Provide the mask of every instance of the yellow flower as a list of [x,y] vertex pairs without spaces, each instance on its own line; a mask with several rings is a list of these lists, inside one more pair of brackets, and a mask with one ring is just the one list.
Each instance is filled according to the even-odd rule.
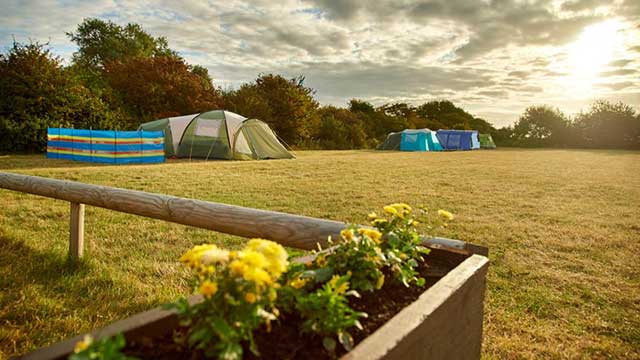
[[245,295],[245,301],[250,304],[252,304],[256,302],[257,298],[256,294],[255,294],[251,292],[247,292]]
[[362,228],[358,230],[359,233],[368,237],[372,240],[378,244],[380,244],[382,235],[379,231],[371,229],[362,229]]
[[243,275],[244,273],[248,267],[245,263],[239,260],[233,260],[229,265],[229,269],[234,273],[238,275]]
[[388,205],[395,208],[399,211],[404,211],[411,212],[412,210],[412,208],[408,205],[404,203],[396,203],[394,204]]
[[201,294],[205,296],[206,298],[210,298],[212,296],[217,292],[218,288],[218,286],[216,282],[212,282],[208,280],[205,280],[201,285],[199,290]]
[[247,281],[253,282],[258,286],[271,285],[273,281],[270,275],[264,269],[258,268],[249,268],[244,271],[243,278]]
[[202,256],[205,252],[210,250],[217,249],[216,245],[210,244],[199,245],[195,246],[184,254],[183,254],[179,260],[193,268],[198,268],[200,265]]
[[267,264],[263,267],[272,274],[274,278],[278,278],[288,267],[288,255],[286,251],[282,246],[275,242],[262,239],[251,239],[248,243],[246,249],[260,253],[265,257]]
[[379,216],[374,212],[370,212],[372,213],[368,214],[368,219],[372,221],[376,219]]
[[226,262],[229,260],[229,251],[221,249],[213,248],[205,251],[201,253],[200,259],[201,263],[205,265],[209,265],[214,264]]
[[374,225],[376,226],[380,225],[385,224],[388,222],[386,219],[375,219],[373,222]]
[[308,280],[309,279],[303,279],[298,277],[290,282],[290,286],[294,288],[299,289],[303,287],[307,284]]
[[327,263],[326,256],[324,255],[318,255],[316,258],[315,262],[318,266],[322,267],[326,265]]
[[438,215],[443,218],[447,220],[452,220],[454,219],[454,215],[452,213],[445,210],[440,209],[439,211],[438,209]]
[[382,285],[383,286],[385,278],[383,274],[382,274],[378,277],[376,285],[376,289],[381,289]]
[[78,353],[83,351],[87,349],[91,344],[93,341],[93,339],[91,335],[88,334],[84,336],[83,340],[77,342],[74,348],[74,353]]
[[267,264],[267,260],[263,254],[259,252],[252,250],[243,250],[239,255],[241,261],[251,268],[264,268]]
[[329,282],[329,285],[334,289],[337,294],[343,294],[347,291],[349,287],[349,283],[348,281],[344,281],[340,284],[338,286],[338,280],[340,280],[340,276],[335,274]]
[[340,234],[341,234],[341,236],[344,240],[351,241],[353,238],[354,234],[352,230],[350,229],[343,229]]
[[390,206],[385,206],[383,209],[387,214],[395,216],[399,216],[398,210],[394,207]]

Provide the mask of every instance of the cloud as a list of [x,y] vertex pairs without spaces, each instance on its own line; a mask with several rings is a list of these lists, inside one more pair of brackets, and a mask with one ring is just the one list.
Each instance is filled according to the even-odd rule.
[[634,69],[628,69],[623,69],[613,70],[609,71],[601,72],[601,76],[605,77],[620,76],[634,74],[638,72],[638,70]]
[[599,84],[599,86],[607,88],[614,90],[620,90],[632,87],[637,84],[637,83],[630,81],[623,81],[625,82],[605,83]]
[[522,79],[529,77],[530,73],[527,71],[512,71],[508,73],[508,76],[514,77]]
[[623,67],[632,62],[633,62],[633,60],[627,59],[619,59],[621,60],[616,60],[609,63],[609,66],[614,67]]
[[[345,105],[350,98],[361,98],[377,104],[400,101],[417,104],[434,99],[450,99],[469,111],[497,124],[505,124],[513,120],[533,100],[561,107],[568,112],[576,111],[594,98],[608,96],[640,102],[633,94],[639,64],[632,61],[640,51],[640,1],[554,0],[521,1],[517,0],[380,0],[376,1],[286,0],[232,0],[221,2],[153,0],[35,1],[4,0],[0,17],[0,45],[11,46],[13,34],[18,41],[49,41],[54,52],[69,60],[75,47],[64,33],[73,30],[85,17],[96,17],[122,24],[134,21],[155,36],[165,36],[171,46],[190,62],[206,66],[217,84],[225,88],[231,88],[255,79],[260,73],[280,73],[289,76],[305,75],[307,86],[315,88],[317,97],[322,104]],[[586,85],[575,81],[575,70],[566,64],[570,56],[570,47],[586,26],[609,19],[619,20],[626,39],[607,67],[596,70],[600,78]],[[587,95],[578,95],[574,82],[579,89],[588,88]]]

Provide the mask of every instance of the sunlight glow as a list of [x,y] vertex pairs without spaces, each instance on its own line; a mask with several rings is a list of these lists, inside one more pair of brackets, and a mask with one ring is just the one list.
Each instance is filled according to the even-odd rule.
[[605,22],[600,23],[586,27],[581,34],[576,42],[572,43],[568,48],[568,70],[571,75],[569,81],[573,82],[572,86],[585,96],[590,92],[591,88],[599,79],[599,75],[614,58],[614,55],[621,46],[623,39],[619,31],[622,27],[621,23],[615,20],[610,20]]

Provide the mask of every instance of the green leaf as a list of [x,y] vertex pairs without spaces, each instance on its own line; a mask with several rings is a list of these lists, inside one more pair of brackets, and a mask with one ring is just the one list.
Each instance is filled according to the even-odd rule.
[[188,346],[191,347],[198,343],[203,339],[204,339],[209,331],[209,329],[205,327],[203,327],[190,334],[188,338]]
[[238,360],[242,359],[243,350],[241,345],[237,343],[228,343],[223,349],[220,353],[218,357],[218,359],[225,360]]
[[329,267],[324,267],[326,268],[322,268],[314,270],[308,270],[304,272],[303,271],[302,278],[314,278],[315,283],[321,283],[325,282],[329,280],[333,274],[333,269]]
[[340,342],[347,351],[348,351],[352,350],[354,343],[354,341],[352,337],[349,333],[345,331],[338,334],[338,338]]
[[324,337],[322,342],[323,344],[323,346],[328,352],[333,353],[335,352],[336,345],[336,341],[332,338],[328,337]]
[[224,319],[217,317],[210,322],[211,327],[220,337],[224,341],[228,341],[229,338],[233,338],[235,334],[235,330],[230,326],[227,323]]

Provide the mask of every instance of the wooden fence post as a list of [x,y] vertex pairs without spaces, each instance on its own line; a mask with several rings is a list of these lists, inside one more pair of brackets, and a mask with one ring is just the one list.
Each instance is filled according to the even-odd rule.
[[70,229],[69,256],[73,259],[78,259],[82,257],[84,245],[84,215],[85,205],[80,203],[70,202]]

